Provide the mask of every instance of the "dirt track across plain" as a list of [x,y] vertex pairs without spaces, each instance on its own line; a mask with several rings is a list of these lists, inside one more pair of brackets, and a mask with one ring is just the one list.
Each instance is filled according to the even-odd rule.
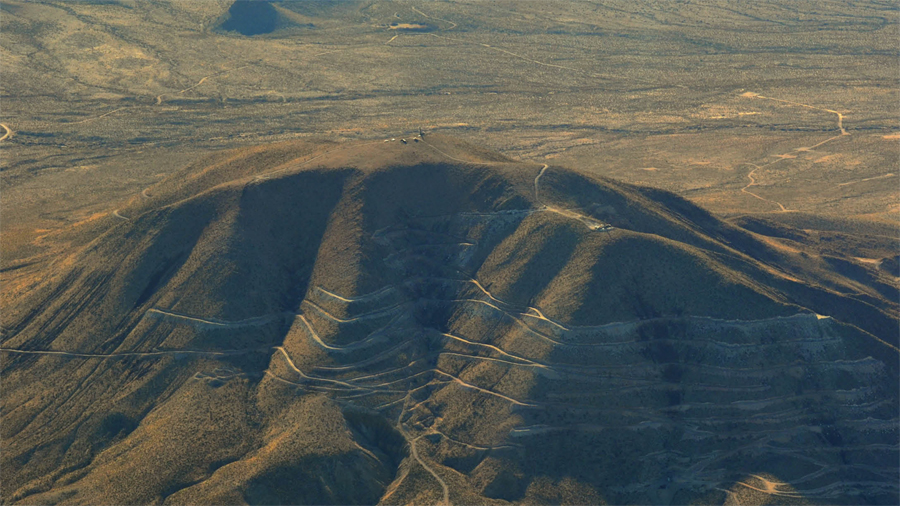
[[[837,127],[840,133],[822,141],[812,146],[807,146],[795,148],[794,151],[803,152],[810,151],[841,137],[850,135],[843,126],[843,114],[837,111],[792,101],[765,96],[751,91],[746,91],[739,96],[754,99],[763,99],[830,113],[837,115]],[[779,202],[767,199],[753,192],[749,191],[750,187],[759,185],[753,175],[756,171],[763,168],[786,159],[796,158],[796,156],[784,154],[786,155],[779,155],[777,160],[761,165],[745,163],[754,168],[747,175],[750,182],[739,191],[752,196],[760,200],[777,205],[782,212],[787,212],[792,211]]]

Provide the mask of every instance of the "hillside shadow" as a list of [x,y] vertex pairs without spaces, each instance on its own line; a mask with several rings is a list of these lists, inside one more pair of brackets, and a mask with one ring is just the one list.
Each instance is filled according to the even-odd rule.
[[274,6],[269,1],[249,0],[236,0],[228,10],[227,18],[220,26],[221,30],[236,32],[246,36],[251,36],[271,33],[277,29],[279,15]]

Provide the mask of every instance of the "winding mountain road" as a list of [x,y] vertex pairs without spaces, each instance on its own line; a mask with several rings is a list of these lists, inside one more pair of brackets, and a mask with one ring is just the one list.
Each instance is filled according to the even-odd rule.
[[419,438],[411,438],[404,428],[402,420],[403,416],[406,411],[411,394],[407,394],[403,401],[403,405],[398,416],[397,425],[398,430],[410,446],[411,453],[415,460],[429,473],[434,477],[439,484],[442,490],[442,500],[439,505],[451,506],[449,495],[449,489],[445,481],[429,466],[423,460],[418,453],[416,442]]
[[543,205],[539,195],[539,182],[541,178],[549,167],[549,164],[543,164],[537,175],[534,180],[534,185],[535,199],[538,203]]
[[[210,351],[200,350],[177,350],[142,352],[127,352],[107,354],[28,350],[0,348],[4,353],[39,354],[78,358],[158,357],[167,356],[181,357],[195,355],[212,357],[260,352],[275,352],[272,357],[277,367],[262,373],[292,387],[334,396],[349,402],[368,396],[376,395],[389,401],[374,408],[379,411],[390,406],[393,414],[399,402],[403,403],[397,421],[397,429],[409,445],[409,452],[415,462],[410,461],[388,490],[387,497],[404,481],[410,468],[417,470],[416,463],[432,476],[440,487],[440,496],[430,496],[433,501],[440,499],[440,504],[450,505],[449,486],[442,476],[446,471],[448,479],[457,477],[450,468],[440,467],[417,448],[418,439],[433,434],[439,434],[450,442],[483,452],[516,444],[496,446],[473,444],[453,439],[439,431],[443,427],[439,421],[425,429],[420,423],[429,413],[428,396],[412,396],[422,388],[447,388],[452,382],[462,388],[502,399],[512,404],[530,409],[568,409],[579,405],[574,392],[562,392],[533,400],[527,397],[519,400],[463,380],[459,376],[487,386],[482,378],[453,367],[446,372],[437,368],[430,357],[419,357],[410,362],[404,360],[394,367],[393,363],[383,368],[367,369],[354,377],[342,376],[353,369],[368,365],[379,355],[395,357],[402,343],[394,348],[392,343],[372,354],[365,354],[365,359],[348,364],[337,359],[330,373],[343,375],[333,378],[322,377],[330,367],[316,367],[304,374],[282,346],[270,346],[254,349]],[[445,339],[479,350],[452,349],[436,350],[438,355],[454,360],[477,360],[503,367],[529,368],[540,375],[552,370],[566,375],[556,378],[599,385],[603,384],[603,395],[629,396],[642,391],[661,392],[665,383],[656,377],[655,368],[643,366],[641,362],[598,365],[542,363],[505,351],[500,347],[448,334],[442,334]],[[678,419],[679,424],[703,423],[705,427],[723,423],[743,423],[749,418],[770,417],[777,420],[794,412],[798,399],[816,400],[822,393],[809,391],[801,395],[779,392],[764,394],[770,371],[799,367],[797,363],[788,361],[771,367],[733,367],[715,362],[690,364],[691,369],[720,378],[745,378],[751,381],[750,386],[736,380],[726,386],[711,380],[691,382],[689,387],[695,391],[733,392],[735,396],[720,404],[733,418],[712,420],[701,417]],[[724,480],[708,469],[732,455],[761,448],[772,451],[769,442],[786,435],[809,434],[809,427],[794,424],[788,429],[761,429],[753,442],[727,453],[711,452],[693,466],[678,472],[679,483],[704,487],[721,484]],[[674,423],[652,409],[635,408],[628,415],[635,420],[620,423],[562,423],[558,425],[537,425],[511,428],[509,438],[524,438],[561,430],[593,431],[613,429],[624,429],[636,431],[659,430]],[[357,296],[343,296],[320,287],[312,287],[308,293],[320,302],[348,304],[344,322],[358,321],[370,315],[388,312],[398,302],[393,296],[398,288],[388,285],[373,292]],[[856,482],[838,482],[816,489],[796,491],[790,488],[805,480],[809,482],[824,474],[824,467],[798,480],[791,480],[790,484],[761,476],[749,475],[735,484],[737,489],[746,488],[777,497],[794,498],[809,492],[818,497],[826,497],[832,487]],[[148,316],[168,318],[188,324],[211,328],[247,326],[294,316],[307,326],[312,340],[316,339],[315,331],[303,315],[294,315],[290,312],[236,321],[226,321],[182,314],[156,308],[148,310]],[[460,288],[462,296],[482,297],[482,299],[461,299],[502,312],[515,319],[524,309],[496,298],[476,280],[454,279],[449,288]],[[780,316],[762,320],[726,320],[703,317],[687,317],[722,326],[751,324],[758,325],[770,320],[774,322],[807,322],[811,327],[816,321],[829,319],[809,312],[790,316]],[[570,332],[582,332],[586,329],[606,330],[648,321],[638,320],[591,326],[552,327],[544,324],[540,327],[563,339]],[[875,359],[863,359],[857,364],[832,360],[805,364],[811,367],[866,371]],[[718,343],[714,349],[739,348],[736,353],[744,353],[745,347],[785,346],[786,342],[772,343],[738,341]],[[863,386],[844,393],[847,405],[857,409],[865,408],[858,402],[867,401],[870,392]],[[812,332],[797,343],[809,342],[817,350],[841,341],[837,338],[828,340]],[[632,335],[628,341],[593,343],[559,343],[565,346],[628,346],[642,341]],[[364,312],[354,314],[351,304],[361,301],[375,302],[385,308],[372,310],[372,304],[365,304]],[[235,375],[223,368],[224,373],[197,373],[196,379],[227,378]],[[696,439],[708,437],[709,431],[690,430],[691,437]],[[528,307],[529,317],[545,319],[539,309]],[[621,411],[622,407],[605,406],[596,408],[596,412]],[[346,349],[319,343],[326,349],[340,353]],[[630,486],[640,488],[656,482],[640,482]],[[860,417],[859,422],[871,427],[872,420]],[[490,333],[473,339],[492,340]],[[885,427],[895,426],[895,420],[887,420]],[[682,344],[702,341],[699,339],[686,339]],[[284,366],[293,370],[300,378],[294,377]],[[495,356],[481,356],[487,349]],[[277,353],[284,360],[274,360]],[[363,452],[375,457],[361,447]],[[671,485],[676,486],[674,476]],[[411,341],[417,338],[408,336]]]
[[389,292],[397,290],[394,286],[388,285],[373,292],[367,294],[350,297],[344,297],[327,290],[320,286],[315,287],[316,291],[329,297],[346,303],[357,302],[375,299]]
[[479,46],[493,50],[538,66],[563,70],[580,74],[593,79],[600,79],[608,81],[617,81],[636,82],[655,87],[674,87],[684,89],[689,89],[686,85],[668,82],[657,82],[634,78],[607,74],[602,74],[583,69],[541,61],[487,43],[468,41],[468,40],[444,36],[433,33],[420,34],[424,36],[429,36],[461,43],[466,44]]

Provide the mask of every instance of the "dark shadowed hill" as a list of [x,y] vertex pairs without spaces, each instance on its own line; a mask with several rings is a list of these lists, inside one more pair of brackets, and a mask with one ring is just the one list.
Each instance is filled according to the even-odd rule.
[[574,503],[889,504],[898,502],[897,279],[884,269],[862,267],[836,254],[810,255],[768,240],[774,233],[795,233],[789,226],[750,217],[732,226],[675,195],[553,166],[522,163],[445,136],[422,138],[351,143],[287,143],[220,153],[193,165],[98,217],[44,237],[67,254],[37,267],[24,262],[8,275],[3,296],[2,494],[4,503],[173,504],[437,504]]
[[234,0],[214,24],[215,28],[224,33],[238,34],[244,36],[264,36],[268,35],[283,36],[299,29],[317,28],[315,23],[324,20],[334,21],[344,19],[350,22],[360,22],[358,9],[364,8],[366,4],[357,0],[326,0],[322,1],[294,0]]

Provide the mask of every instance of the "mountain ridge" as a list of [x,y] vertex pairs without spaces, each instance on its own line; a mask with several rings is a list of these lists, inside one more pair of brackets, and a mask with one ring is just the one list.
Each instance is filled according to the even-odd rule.
[[[863,285],[784,252],[676,196],[544,164],[521,163],[448,137],[431,134],[404,139],[315,144],[296,142],[216,154],[143,191],[104,217],[66,230],[48,240],[83,244],[41,282],[24,269],[18,291],[4,295],[3,372],[11,392],[5,399],[3,494],[15,501],[223,502],[255,504],[277,502],[476,502],[529,501],[608,502],[725,501],[749,482],[793,484],[785,498],[853,502],[852,484],[866,482],[880,501],[897,495],[890,427],[896,426],[897,391],[885,380],[897,374],[896,304]],[[822,282],[867,291],[848,296]],[[875,419],[887,433],[861,430]],[[874,472],[864,460],[874,458],[884,467]]]

